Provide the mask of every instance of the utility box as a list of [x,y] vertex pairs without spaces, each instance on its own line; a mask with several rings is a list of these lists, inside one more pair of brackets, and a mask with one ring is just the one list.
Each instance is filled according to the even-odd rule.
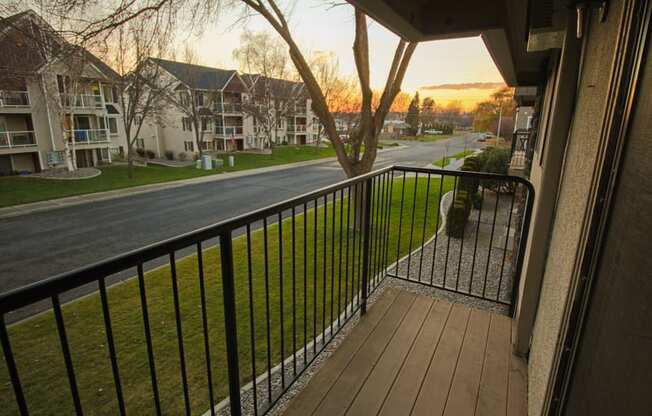
[[224,163],[225,162],[221,159],[213,159],[213,168],[216,169],[223,167]]
[[203,155],[202,158],[202,166],[204,170],[211,170],[212,168],[212,161],[210,156],[208,155]]
[[198,158],[195,162],[196,169],[201,169],[202,167],[202,161],[199,159]]
[[229,155],[231,156],[228,156],[228,163],[230,167],[236,166],[235,165],[235,157],[233,155]]

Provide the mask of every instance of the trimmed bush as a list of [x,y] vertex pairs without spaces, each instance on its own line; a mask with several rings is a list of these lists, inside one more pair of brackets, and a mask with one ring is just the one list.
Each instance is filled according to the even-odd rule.
[[[483,172],[499,174],[507,174],[510,161],[510,149],[493,147],[487,147],[479,157],[479,161]],[[506,184],[495,180],[482,180],[482,186],[495,192],[505,191],[510,192],[509,187],[505,188]]]
[[455,197],[455,199],[452,204],[447,213],[446,232],[448,236],[455,238],[461,238],[463,237],[466,225],[471,209],[471,200],[468,192],[460,190]]
[[[478,193],[479,179],[475,178],[467,177],[461,177],[459,183],[459,188],[467,192],[471,195]],[[462,171],[472,172],[476,172],[480,171],[480,164],[479,160],[475,157],[469,157],[465,159],[464,163],[460,169]]]
[[168,150],[163,154],[165,154],[165,158],[168,160],[174,160],[174,155],[173,151],[169,150]]
[[137,148],[136,151],[136,152],[139,156],[144,158],[145,156],[145,150],[141,148]]
[[180,161],[185,161],[187,158],[187,154],[184,152],[180,152],[177,156]]

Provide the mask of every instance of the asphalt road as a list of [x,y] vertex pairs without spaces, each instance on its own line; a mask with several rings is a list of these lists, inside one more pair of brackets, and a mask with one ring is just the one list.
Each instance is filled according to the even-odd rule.
[[[136,195],[72,206],[0,220],[0,242],[2,257],[0,264],[0,293],[134,249],[274,203],[328,185],[346,178],[336,161],[316,165],[284,169],[268,173],[237,178],[231,180],[202,183]],[[379,154],[375,168],[396,164],[423,166],[450,153],[461,151],[464,146],[471,147],[478,146],[469,138],[459,137],[432,143],[406,142],[407,148]]]

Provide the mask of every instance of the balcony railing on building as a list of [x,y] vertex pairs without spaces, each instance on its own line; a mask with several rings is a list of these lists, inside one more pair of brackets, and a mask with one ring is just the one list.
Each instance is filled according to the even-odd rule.
[[72,108],[95,109],[103,109],[105,104],[101,95],[89,94],[61,94],[61,99],[62,105],[66,108]]
[[3,132],[0,132],[0,148],[16,148],[33,147],[37,145],[36,139],[34,131],[7,131]]
[[230,102],[221,103],[217,102],[212,105],[213,111],[217,113],[228,113],[226,114],[235,113],[242,113],[242,103],[238,102],[228,103]]
[[304,124],[295,124],[293,125],[288,125],[287,132],[305,133],[307,129],[307,126]]
[[[475,304],[481,302],[511,313],[516,301],[533,200],[533,186],[521,177],[460,171],[390,166],[227,220],[0,295],[0,339],[5,360],[0,397],[8,413],[52,413],[51,404],[41,396],[47,391],[68,409],[65,414],[101,413],[106,414],[221,414],[222,407],[230,407],[232,415],[265,413],[280,399],[351,318],[366,314],[367,300],[388,278],[411,282]],[[63,295],[90,284],[99,291],[84,299],[84,305],[91,305],[95,314],[80,315],[73,304],[62,307]],[[5,320],[30,307],[51,311],[8,328]],[[117,275],[123,283],[113,288],[107,287]],[[46,350],[42,355],[33,349],[36,344]],[[125,273],[131,273],[135,278],[124,280]],[[80,344],[92,337],[92,344]]]
[[0,91],[0,107],[29,107],[30,105],[29,95],[27,91]]
[[216,126],[214,129],[214,133],[221,136],[234,136],[243,135],[244,126]]
[[106,129],[76,129],[71,133],[70,129],[66,131],[68,139],[73,138],[75,144],[85,144],[102,143],[109,142],[109,137],[108,133]]

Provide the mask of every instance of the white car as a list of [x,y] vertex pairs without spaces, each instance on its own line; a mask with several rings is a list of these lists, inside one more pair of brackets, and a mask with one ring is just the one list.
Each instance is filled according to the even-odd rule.
[[431,129],[426,129],[428,130],[424,130],[425,135],[426,134],[437,135],[443,134],[443,131],[439,130]]

